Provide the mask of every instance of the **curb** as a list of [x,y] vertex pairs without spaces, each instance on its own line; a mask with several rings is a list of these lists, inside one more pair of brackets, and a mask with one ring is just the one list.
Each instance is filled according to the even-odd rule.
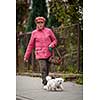
[[[65,80],[72,81],[81,76],[83,75],[81,74],[74,74],[72,73],[68,74],[54,73],[49,73],[50,76],[55,77],[63,77]],[[23,73],[17,73],[16,75],[26,76],[35,77],[41,77],[41,73],[30,73],[27,72]]]

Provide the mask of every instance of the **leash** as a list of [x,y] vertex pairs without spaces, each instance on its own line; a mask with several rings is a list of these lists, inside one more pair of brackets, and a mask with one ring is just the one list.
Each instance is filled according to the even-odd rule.
[[62,57],[58,49],[57,48],[56,46],[55,49],[59,57],[62,58]]
[[[59,51],[57,47],[55,47],[55,52],[56,50],[57,54],[61,61],[62,61],[62,58],[64,57],[62,57],[60,52]],[[53,63],[52,66],[53,64],[53,78],[56,78],[56,69],[55,65],[57,65]],[[54,54],[53,55],[54,57]],[[59,65],[60,65],[60,64],[59,63]]]

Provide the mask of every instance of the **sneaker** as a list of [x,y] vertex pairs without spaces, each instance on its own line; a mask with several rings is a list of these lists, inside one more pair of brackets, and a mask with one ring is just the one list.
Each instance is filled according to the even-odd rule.
[[44,85],[43,88],[44,90],[48,90],[48,89],[47,85]]
[[47,81],[42,81],[43,86],[44,85],[47,85]]

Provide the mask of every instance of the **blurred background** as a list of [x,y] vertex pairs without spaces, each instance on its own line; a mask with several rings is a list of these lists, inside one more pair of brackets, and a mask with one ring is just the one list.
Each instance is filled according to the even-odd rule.
[[[25,63],[23,59],[31,34],[32,30],[36,29],[35,28],[35,24],[34,21],[35,17],[40,16],[42,16],[46,18],[46,26],[52,29],[56,36],[58,41],[58,43],[57,47],[63,58],[62,63],[59,65],[51,65],[50,71],[52,72],[54,71],[53,68],[55,68],[55,72],[60,73],[83,73],[83,0],[16,0],[16,73],[21,73],[26,72],[31,73],[36,72],[34,73],[39,73],[40,71],[38,64],[39,63],[35,60],[34,49],[33,51],[30,58],[28,63]],[[57,56],[56,50],[55,53]]]

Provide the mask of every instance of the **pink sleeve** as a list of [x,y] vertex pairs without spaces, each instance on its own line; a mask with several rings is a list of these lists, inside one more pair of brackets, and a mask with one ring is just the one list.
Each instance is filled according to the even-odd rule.
[[50,32],[50,36],[52,41],[50,45],[53,49],[57,44],[57,40],[53,32],[52,31],[51,29]]
[[35,38],[34,33],[32,33],[29,43],[27,47],[26,52],[24,56],[24,58],[26,58],[28,60],[32,51],[32,50],[34,47],[34,42]]

